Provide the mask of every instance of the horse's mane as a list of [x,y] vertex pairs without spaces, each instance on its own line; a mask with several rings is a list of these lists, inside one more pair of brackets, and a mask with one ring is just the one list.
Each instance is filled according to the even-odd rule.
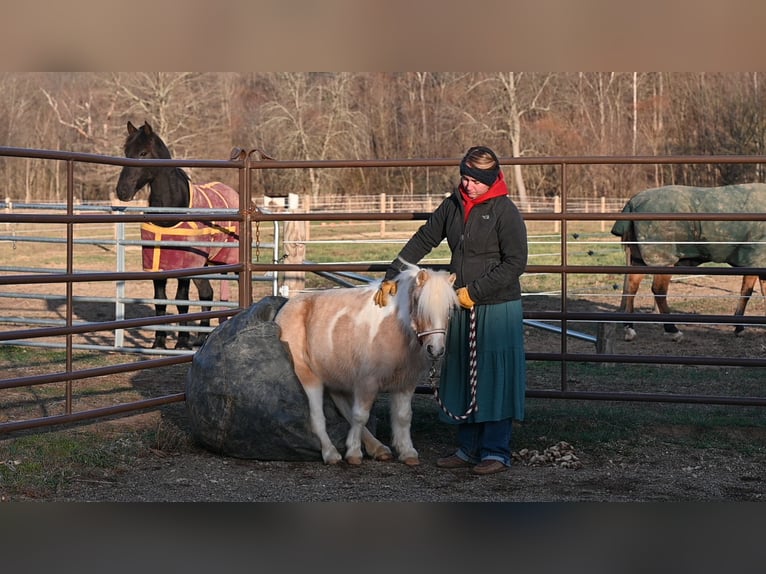
[[[129,148],[134,145],[138,145],[155,150],[158,158],[163,159],[173,159],[169,149],[160,136],[153,131],[149,134],[145,133],[144,128],[138,128],[135,132],[127,134],[123,148],[123,154],[129,158]],[[179,167],[172,168],[176,174],[189,183],[191,180],[186,171]],[[139,143],[136,142],[140,139],[145,140]]]

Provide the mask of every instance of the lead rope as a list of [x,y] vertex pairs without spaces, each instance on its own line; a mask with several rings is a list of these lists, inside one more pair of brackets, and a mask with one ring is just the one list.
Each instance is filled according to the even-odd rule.
[[476,338],[477,327],[475,306],[470,308],[469,337],[469,370],[470,402],[467,411],[462,415],[456,415],[450,412],[440,399],[437,385],[434,389],[434,396],[439,406],[446,415],[454,420],[464,421],[473,413],[479,411],[476,400],[477,390],[477,357]]

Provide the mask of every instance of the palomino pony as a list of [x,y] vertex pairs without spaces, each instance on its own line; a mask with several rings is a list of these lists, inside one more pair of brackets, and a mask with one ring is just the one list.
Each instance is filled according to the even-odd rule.
[[[647,220],[618,220],[610,232],[620,237],[628,252],[628,264],[638,266],[697,266],[706,262],[726,263],[734,267],[766,267],[766,221]],[[744,184],[710,188],[670,186],[645,190],[633,196],[623,208],[622,213],[756,213],[766,211],[766,184]],[[734,316],[743,316],[756,282],[760,280],[762,294],[766,294],[766,275],[744,275]],[[633,313],[635,296],[645,273],[638,271],[626,275],[620,311]],[[655,274],[651,286],[658,312],[665,314],[671,312],[666,300],[671,274]],[[664,331],[674,342],[682,339],[682,333],[673,323],[664,323]],[[625,323],[624,339],[631,342],[637,336],[632,323]],[[735,335],[742,335],[744,325],[735,325]]]
[[385,307],[379,307],[373,302],[378,283],[366,286],[301,293],[288,300],[274,319],[281,329],[280,339],[289,347],[295,372],[307,395],[312,430],[320,440],[323,462],[333,465],[342,459],[327,433],[323,405],[323,392],[326,387],[339,410],[350,424],[346,442],[345,461],[353,466],[362,463],[362,441],[368,455],[377,460],[392,460],[392,451],[380,442],[366,427],[371,409],[379,392],[389,392],[392,445],[400,460],[408,465],[419,465],[418,454],[413,445],[410,432],[412,415],[411,400],[419,380],[425,375],[431,362],[440,358],[445,351],[446,332],[451,311],[458,303],[453,287],[455,275],[411,265],[396,277],[398,288]]
[[[168,241],[211,242],[210,246],[195,244],[188,247],[179,246],[145,245],[142,249],[144,271],[162,271],[200,267],[210,264],[235,264],[239,262],[238,244],[239,221],[173,221],[141,224],[141,238],[146,241]],[[123,201],[131,201],[138,191],[148,184],[150,188],[149,206],[167,208],[239,209],[239,196],[234,189],[218,181],[200,185],[192,185],[185,171],[175,167],[143,166],[124,166],[120,174],[116,190],[118,198]],[[147,122],[140,128],[136,128],[129,120],[124,149],[127,158],[170,159],[171,155],[166,145]],[[203,342],[207,333],[201,332],[191,342],[188,331],[179,330],[176,349],[189,349]],[[214,293],[210,281],[205,278],[193,278],[201,301],[212,301]],[[176,301],[189,301],[189,278],[178,278]],[[166,300],[167,279],[153,279],[155,300]],[[166,348],[166,331],[157,330],[152,348]],[[156,316],[166,315],[166,303],[155,302]],[[188,305],[178,304],[177,308],[180,315],[188,312]],[[209,327],[209,320],[202,320],[201,326]],[[232,243],[231,247],[219,245],[222,243]]]

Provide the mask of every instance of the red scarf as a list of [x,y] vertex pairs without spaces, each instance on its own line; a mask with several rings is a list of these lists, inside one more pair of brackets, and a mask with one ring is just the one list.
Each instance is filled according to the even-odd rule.
[[479,196],[474,200],[469,197],[463,188],[461,183],[459,188],[464,206],[464,222],[468,220],[469,213],[475,205],[496,197],[508,195],[508,191],[502,170],[501,172],[500,170],[498,178],[492,186],[483,194]]

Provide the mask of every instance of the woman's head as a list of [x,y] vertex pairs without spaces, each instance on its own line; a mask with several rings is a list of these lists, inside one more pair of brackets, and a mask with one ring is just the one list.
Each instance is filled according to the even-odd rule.
[[500,171],[500,167],[498,159],[494,152],[490,148],[483,146],[475,146],[470,148],[460,163],[460,167],[461,183],[464,190],[472,197],[480,195],[487,191],[498,178]]

